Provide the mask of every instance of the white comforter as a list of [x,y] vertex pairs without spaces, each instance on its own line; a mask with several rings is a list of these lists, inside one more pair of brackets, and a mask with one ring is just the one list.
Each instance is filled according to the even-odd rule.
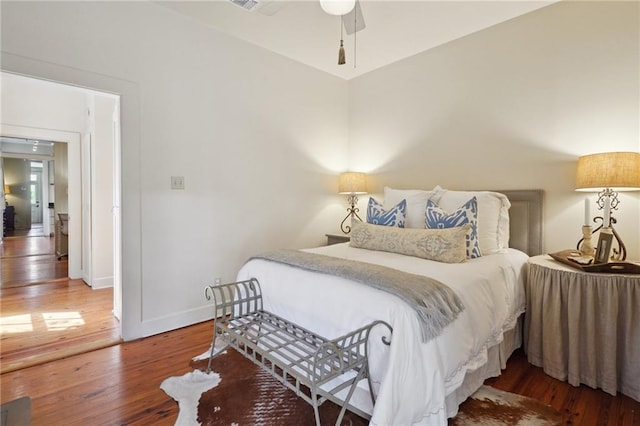
[[385,320],[394,328],[390,349],[379,345],[370,352],[371,372],[377,392],[377,403],[372,407],[365,380],[351,399],[352,404],[372,415],[371,425],[409,425],[416,424],[443,425],[447,423],[446,397],[460,386],[467,372],[486,364],[488,348],[502,341],[503,332],[513,328],[518,317],[524,310],[525,300],[521,272],[528,255],[510,248],[503,253],[485,256],[459,264],[446,264],[397,254],[353,248],[346,243],[312,249],[306,251],[382,265],[412,273],[430,276],[451,287],[464,303],[465,309],[455,322],[446,327],[442,335],[426,343],[421,343],[419,322],[413,309],[400,299],[388,293],[343,278],[311,272],[263,260],[251,260],[239,271],[238,280],[257,278],[262,288],[265,309],[328,338],[334,338],[377,319]]

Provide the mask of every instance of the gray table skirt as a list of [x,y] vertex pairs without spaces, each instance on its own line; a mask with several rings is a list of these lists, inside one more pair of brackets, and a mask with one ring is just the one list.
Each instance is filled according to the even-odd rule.
[[627,275],[584,273],[556,262],[547,256],[537,256],[529,260],[526,284],[527,298],[527,310],[525,320],[525,347],[529,362],[544,369],[545,373],[555,378],[566,381],[575,386],[582,384],[601,389],[613,395],[618,391],[640,402],[640,275]]

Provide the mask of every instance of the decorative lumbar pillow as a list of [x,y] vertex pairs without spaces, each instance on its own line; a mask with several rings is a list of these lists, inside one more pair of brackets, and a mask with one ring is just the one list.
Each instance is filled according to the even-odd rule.
[[406,200],[401,201],[391,209],[387,210],[384,209],[382,204],[380,203],[372,197],[370,196],[367,211],[367,223],[378,225],[393,226],[404,228],[406,213]]
[[476,258],[482,256],[478,240],[478,231],[477,216],[478,210],[476,197],[472,197],[470,200],[453,212],[446,212],[430,199],[427,203],[425,218],[426,216],[425,224],[427,229],[446,229],[470,225],[471,231],[467,234],[466,249],[466,254],[468,258]]
[[469,224],[459,227],[444,229],[416,229],[380,226],[354,221],[351,233],[350,246],[365,249],[383,251],[418,257],[448,263],[458,263],[463,262],[467,259],[466,250],[466,240],[471,228]]

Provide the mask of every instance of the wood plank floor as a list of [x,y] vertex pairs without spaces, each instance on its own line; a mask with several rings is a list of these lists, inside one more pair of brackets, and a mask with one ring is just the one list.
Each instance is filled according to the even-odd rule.
[[120,342],[120,327],[112,312],[113,302],[113,289],[92,290],[82,280],[68,280],[66,261],[58,261],[55,256],[52,238],[34,235],[25,232],[23,236],[5,239],[0,246],[2,257],[2,270],[0,292],[0,372],[6,372],[115,344]]
[[20,237],[6,237],[0,245],[0,288],[6,288],[18,286],[30,285],[68,277],[68,262],[66,257],[58,261],[55,254],[55,239],[47,236],[27,235]]
[[120,333],[119,322],[112,314],[113,292],[111,288],[93,290],[82,281],[64,279],[42,284],[0,289],[0,340],[1,344],[0,357],[0,369],[3,373],[9,371],[115,344],[120,343]]
[[211,338],[211,324],[205,323],[136,341],[118,345],[1,375],[1,403],[23,396],[30,396],[32,400],[32,425],[113,425],[117,424],[138,425],[173,425],[177,417],[177,404],[159,388],[161,381],[170,376],[181,375],[192,370],[189,364],[191,358],[208,350]]
[[509,360],[503,374],[497,378],[489,379],[484,383],[500,389],[536,399],[558,410],[563,416],[564,423],[568,425],[636,426],[640,425],[640,402],[621,394],[612,396],[599,389],[594,389],[584,385],[575,387],[546,375],[541,368],[529,364],[522,350],[518,350]]
[[[177,416],[177,404],[158,387],[166,377],[181,375],[192,370],[189,365],[191,358],[207,350],[211,337],[211,323],[203,323],[170,332],[11,372],[2,374],[1,403],[23,396],[32,396],[32,425],[84,425],[88,424],[173,425]],[[567,425],[640,425],[640,403],[622,395],[615,397],[585,386],[575,387],[547,376],[541,369],[530,365],[521,350],[512,356],[501,378],[487,380],[487,384],[508,391],[535,398],[554,407],[562,413]],[[244,396],[246,391],[240,386],[230,390]],[[313,414],[309,411],[311,422]]]

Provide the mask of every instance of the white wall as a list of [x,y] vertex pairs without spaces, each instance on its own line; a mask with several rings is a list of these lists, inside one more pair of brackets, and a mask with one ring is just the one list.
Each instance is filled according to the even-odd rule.
[[92,229],[91,233],[92,281],[92,288],[112,287],[114,283],[113,235],[114,229],[112,215],[113,198],[114,148],[114,135],[113,114],[116,107],[116,99],[104,96],[93,95],[93,108],[94,124],[91,154],[91,161],[93,165],[91,177],[91,216]]
[[[513,189],[540,188],[545,191],[545,249],[550,252],[574,247],[581,235],[585,194],[574,192],[576,160],[580,155],[606,151],[640,151],[640,95],[639,2],[561,2],[442,46],[352,80],[349,86],[350,156],[354,168],[372,173],[373,192],[382,192],[382,186],[430,188],[438,184],[451,189]],[[640,192],[621,194],[618,229],[626,242],[630,259],[640,259]],[[596,194],[589,194],[593,207],[594,214]]]
[[[49,2],[35,3],[3,2],[2,19],[3,67],[101,89],[107,86],[124,88],[122,120],[123,175],[122,192],[123,240],[123,326],[125,339],[151,334],[209,318],[212,312],[203,299],[203,287],[217,277],[231,281],[247,256],[269,248],[321,245],[325,240],[324,233],[335,229],[342,216],[344,200],[336,195],[337,173],[347,168],[347,82],[211,30],[157,5],[144,2]],[[170,176],[185,176],[185,190],[170,190]]]

